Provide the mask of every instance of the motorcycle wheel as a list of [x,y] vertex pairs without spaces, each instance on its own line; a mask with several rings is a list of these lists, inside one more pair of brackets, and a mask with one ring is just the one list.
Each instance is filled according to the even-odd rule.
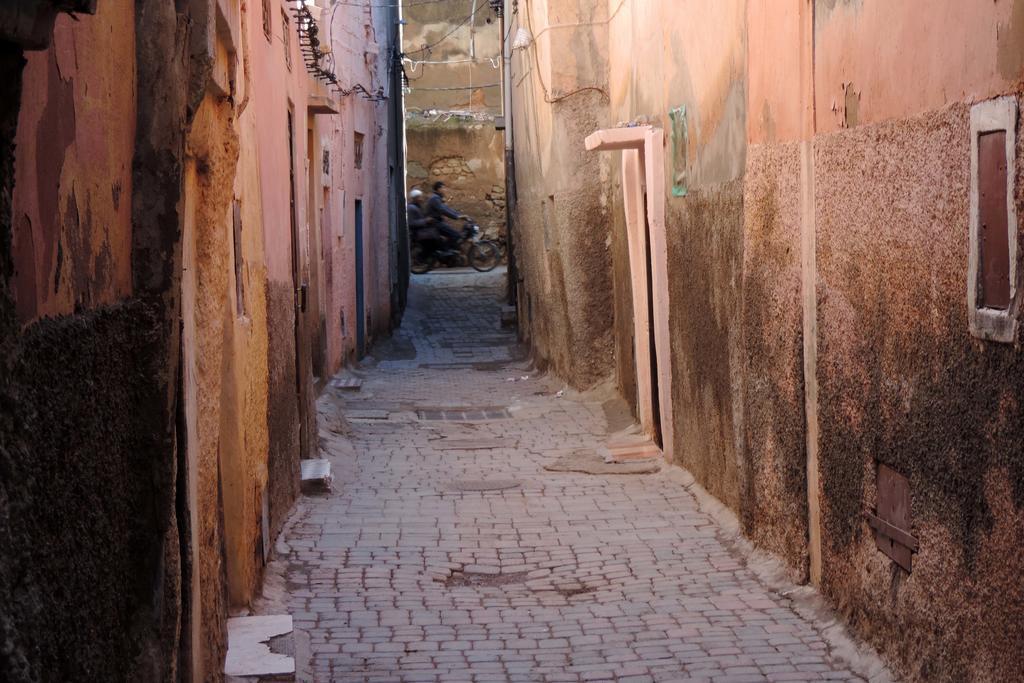
[[423,274],[428,272],[435,266],[435,260],[433,255],[424,256],[422,247],[418,246],[414,246],[411,251],[411,260],[410,269],[413,274]]
[[492,270],[500,263],[500,250],[494,242],[485,240],[473,244],[468,255],[468,259],[471,266],[478,272],[487,272]]

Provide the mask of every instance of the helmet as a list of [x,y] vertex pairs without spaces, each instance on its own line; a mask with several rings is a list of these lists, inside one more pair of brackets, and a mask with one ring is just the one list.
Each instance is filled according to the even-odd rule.
[[419,198],[423,196],[423,194],[421,190],[417,189],[413,189],[410,193],[410,199],[414,200]]

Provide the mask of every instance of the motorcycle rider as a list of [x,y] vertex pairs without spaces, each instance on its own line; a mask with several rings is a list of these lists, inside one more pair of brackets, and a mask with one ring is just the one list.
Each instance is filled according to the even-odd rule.
[[433,220],[425,216],[423,209],[423,192],[415,187],[410,193],[407,208],[407,221],[409,230],[413,240],[423,245],[425,253],[433,253],[443,246],[444,242]]
[[445,204],[443,191],[446,185],[441,181],[436,181],[433,185],[433,193],[427,203],[426,214],[428,219],[434,220],[441,235],[447,242],[446,249],[455,250],[462,235],[451,227],[444,221],[445,217],[455,220],[466,218],[465,215],[457,213]]

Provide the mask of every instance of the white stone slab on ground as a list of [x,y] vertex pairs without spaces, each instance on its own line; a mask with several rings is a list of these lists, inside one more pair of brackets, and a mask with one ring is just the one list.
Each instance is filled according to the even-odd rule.
[[332,478],[330,461],[322,458],[316,459],[300,460],[301,476],[301,485],[304,487],[315,487],[330,488]]
[[270,650],[269,641],[273,638],[291,633],[293,629],[292,615],[269,615],[228,618],[228,651],[226,656],[224,672],[226,676],[249,677],[293,674],[295,670],[295,662],[292,656],[274,653]]

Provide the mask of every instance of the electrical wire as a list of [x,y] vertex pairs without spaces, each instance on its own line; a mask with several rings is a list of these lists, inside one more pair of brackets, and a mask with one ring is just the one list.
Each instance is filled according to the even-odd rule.
[[[320,50],[319,27],[306,2],[299,2],[291,9],[296,21],[300,50],[306,69],[313,78],[332,87],[343,97],[356,93],[365,99],[379,102],[388,98],[381,87],[372,93],[360,83],[356,83],[350,89],[342,86],[334,71],[333,49],[326,54]],[[333,43],[333,28],[329,26],[331,30],[330,39]],[[333,23],[334,11],[329,21]]]
[[435,61],[425,60],[414,60],[406,58],[405,61],[411,64],[414,71],[420,65],[441,65],[452,64],[475,63],[481,64],[485,61],[489,61],[493,69],[497,69],[501,59],[500,55],[495,57],[472,58],[455,60],[439,60]]
[[500,87],[502,83],[493,83],[489,84],[485,84],[472,86],[433,87],[418,87],[410,88],[410,90],[415,91],[423,90],[424,91],[451,91],[474,90],[481,88],[489,88]]
[[[543,75],[540,67],[537,47],[537,43],[533,41],[533,49],[530,51],[533,53],[537,77],[543,91],[545,103],[553,104],[561,101],[571,96],[582,92],[591,91],[599,92],[605,99],[610,101],[610,97],[604,89],[597,86],[584,86],[553,98],[551,97],[546,85],[543,80]],[[524,2],[526,9],[527,26],[531,36],[535,35],[532,24],[530,10],[530,1]],[[624,0],[619,7],[624,4]]]
[[424,5],[437,4],[453,1],[451,0],[412,0],[402,3],[371,3],[355,1],[335,0],[335,5],[342,5],[358,7],[393,8],[400,8]]

